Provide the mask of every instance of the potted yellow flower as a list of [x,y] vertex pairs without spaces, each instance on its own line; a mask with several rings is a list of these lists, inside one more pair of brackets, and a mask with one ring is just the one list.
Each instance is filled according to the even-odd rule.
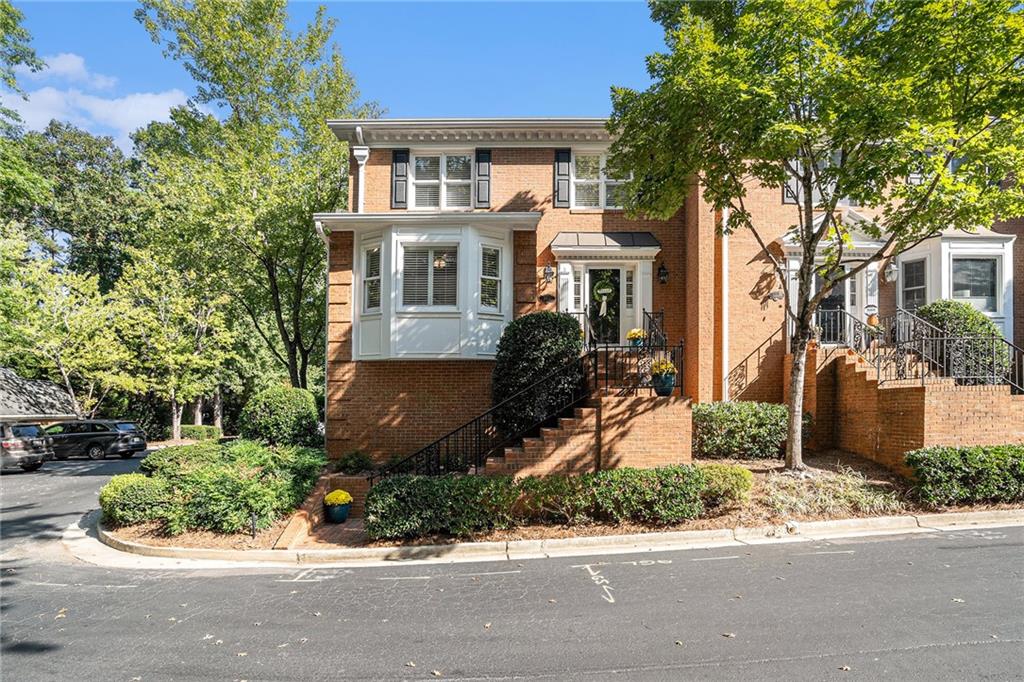
[[350,512],[353,498],[348,492],[337,488],[326,495],[323,500],[325,511],[325,516],[327,520],[333,523],[344,523],[347,519]]
[[660,359],[653,362],[650,370],[652,378],[652,382],[655,392],[658,396],[666,397],[672,394],[675,384],[675,377],[677,370],[673,363],[667,359]]
[[626,336],[627,340],[631,342],[632,346],[637,347],[641,346],[646,338],[647,334],[642,328],[633,328],[628,331]]

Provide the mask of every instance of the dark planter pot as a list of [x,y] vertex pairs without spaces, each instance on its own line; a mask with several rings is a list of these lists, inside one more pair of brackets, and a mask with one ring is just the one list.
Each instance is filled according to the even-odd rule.
[[640,347],[644,344],[644,339],[632,339],[630,344],[634,347]]
[[344,523],[348,518],[351,508],[351,502],[343,505],[325,505],[325,516],[328,521],[334,523]]
[[652,375],[652,384],[657,395],[664,397],[671,396],[675,385],[675,375],[673,374]]

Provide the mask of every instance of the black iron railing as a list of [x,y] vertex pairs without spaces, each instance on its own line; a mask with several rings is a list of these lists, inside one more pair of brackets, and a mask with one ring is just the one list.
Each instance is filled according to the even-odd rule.
[[645,333],[644,343],[648,346],[654,348],[667,348],[668,344],[667,336],[664,331],[664,310],[656,312],[643,310],[643,329]]
[[595,390],[607,395],[654,395],[651,371],[654,362],[660,360],[670,360],[676,369],[675,387],[684,386],[684,365],[683,344],[681,340],[677,346],[628,345],[624,346],[602,345],[593,350],[595,357],[592,382]]
[[898,309],[895,315],[879,319],[878,324],[870,325],[841,310],[820,310],[816,315],[816,330],[818,341],[823,344],[833,344],[853,349],[876,369],[879,384],[896,381],[918,381],[922,383],[948,381],[961,385],[1008,385],[1014,394],[1024,393],[1024,351],[1000,336],[966,335],[952,335],[906,310]]

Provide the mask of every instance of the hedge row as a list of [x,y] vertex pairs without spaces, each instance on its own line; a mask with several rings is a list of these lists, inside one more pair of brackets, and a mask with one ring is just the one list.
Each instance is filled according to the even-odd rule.
[[145,473],[116,476],[100,491],[100,503],[105,521],[115,525],[127,525],[150,521],[158,521],[166,533],[173,535],[190,530],[208,530],[223,533],[232,533],[249,530],[254,520],[257,529],[267,528],[279,518],[300,505],[314,485],[326,461],[323,452],[317,449],[293,446],[268,446],[251,441],[240,440],[223,445],[210,441],[160,450],[145,458],[139,468]]
[[564,524],[637,522],[652,525],[666,525],[697,518],[709,507],[746,500],[753,482],[751,473],[740,467],[717,466],[715,470],[705,467],[681,465],[654,469],[623,468],[576,476],[554,476],[521,478],[448,475],[439,477],[400,475],[384,479],[369,491],[366,501],[366,529],[370,539],[413,538],[436,534],[464,536],[483,531],[533,523]]
[[182,439],[199,440],[214,440],[219,439],[222,435],[221,429],[212,425],[180,425],[181,435]]
[[981,503],[1011,503],[1024,501],[1024,444],[980,447],[930,447],[907,453],[906,460],[913,471],[917,495],[922,501],[936,506]]

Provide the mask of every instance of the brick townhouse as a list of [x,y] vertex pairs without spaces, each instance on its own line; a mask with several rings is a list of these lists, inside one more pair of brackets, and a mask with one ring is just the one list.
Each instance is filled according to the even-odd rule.
[[[715,231],[720,217],[704,203],[696,184],[681,210],[669,221],[629,220],[619,206],[620,183],[603,172],[610,138],[600,118],[536,118],[528,119],[395,119],[330,121],[331,129],[350,147],[349,211],[313,216],[328,246],[327,444],[331,457],[361,449],[379,460],[414,453],[490,409],[492,360],[504,326],[515,317],[542,310],[570,312],[586,324],[598,345],[625,349],[627,331],[655,323],[667,346],[682,345],[681,387],[668,399],[647,392],[607,391],[582,404],[575,414],[488,461],[488,470],[537,473],[629,464],[645,466],[689,460],[689,401],[745,400],[784,401],[788,384],[783,292],[767,256],[746,230],[724,238]],[[897,258],[871,266],[828,297],[807,388],[808,409],[816,416],[814,446],[851,449],[899,468],[902,451],[934,442],[971,443],[994,439],[1024,441],[1024,404],[1012,385],[963,386],[936,370],[915,366],[891,376],[876,365],[857,325],[876,315],[886,318],[941,298],[965,299],[989,315],[1009,341],[1024,338],[1024,223],[1018,220],[971,233],[945,232]],[[746,202],[772,249],[795,271],[800,257],[784,235],[797,218],[795,199],[789,191],[751,186]],[[851,258],[877,245],[855,230],[867,209],[843,205],[843,218],[855,232]],[[968,403],[983,420],[958,419],[953,413]]]

